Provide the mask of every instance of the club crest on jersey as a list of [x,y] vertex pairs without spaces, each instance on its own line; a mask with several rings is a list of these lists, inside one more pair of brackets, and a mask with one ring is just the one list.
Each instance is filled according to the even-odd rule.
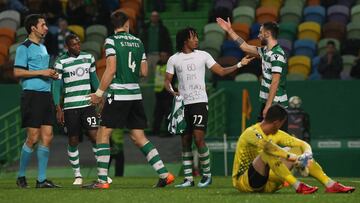
[[111,104],[113,100],[110,96],[108,99],[107,99],[109,104]]
[[261,134],[259,133],[255,133],[255,134],[258,139],[262,139],[263,138]]

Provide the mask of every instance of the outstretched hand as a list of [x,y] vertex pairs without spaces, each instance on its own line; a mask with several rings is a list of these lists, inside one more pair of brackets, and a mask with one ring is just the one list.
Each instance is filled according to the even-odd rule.
[[248,55],[246,55],[246,56],[242,58],[241,63],[243,66],[246,65],[252,61],[255,57]]
[[219,17],[217,18],[216,19],[217,23],[221,28],[227,32],[228,32],[232,29],[231,25],[230,18],[227,18],[227,21],[223,20],[223,19]]

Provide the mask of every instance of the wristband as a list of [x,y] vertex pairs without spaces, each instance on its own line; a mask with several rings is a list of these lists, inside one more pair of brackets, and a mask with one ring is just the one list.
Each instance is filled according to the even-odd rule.
[[241,62],[242,61],[238,62],[236,66],[238,67],[236,68],[241,68],[242,66]]
[[104,93],[105,92],[99,89],[97,89],[97,92],[96,90],[95,95],[98,97],[102,97]]

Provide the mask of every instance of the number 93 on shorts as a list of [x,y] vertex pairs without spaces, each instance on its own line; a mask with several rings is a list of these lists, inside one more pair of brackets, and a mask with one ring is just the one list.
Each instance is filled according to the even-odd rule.
[[70,136],[77,136],[81,134],[81,130],[86,130],[84,131],[97,129],[99,124],[95,108],[94,106],[90,106],[86,107],[73,109],[69,109],[65,110],[64,111],[65,129],[65,133],[69,135]]

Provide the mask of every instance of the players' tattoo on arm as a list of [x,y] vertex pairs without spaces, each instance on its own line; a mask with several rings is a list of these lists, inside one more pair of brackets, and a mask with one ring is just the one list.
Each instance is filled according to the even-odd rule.
[[239,37],[234,41],[239,45],[237,46],[241,46],[244,42],[244,40],[240,37]]

